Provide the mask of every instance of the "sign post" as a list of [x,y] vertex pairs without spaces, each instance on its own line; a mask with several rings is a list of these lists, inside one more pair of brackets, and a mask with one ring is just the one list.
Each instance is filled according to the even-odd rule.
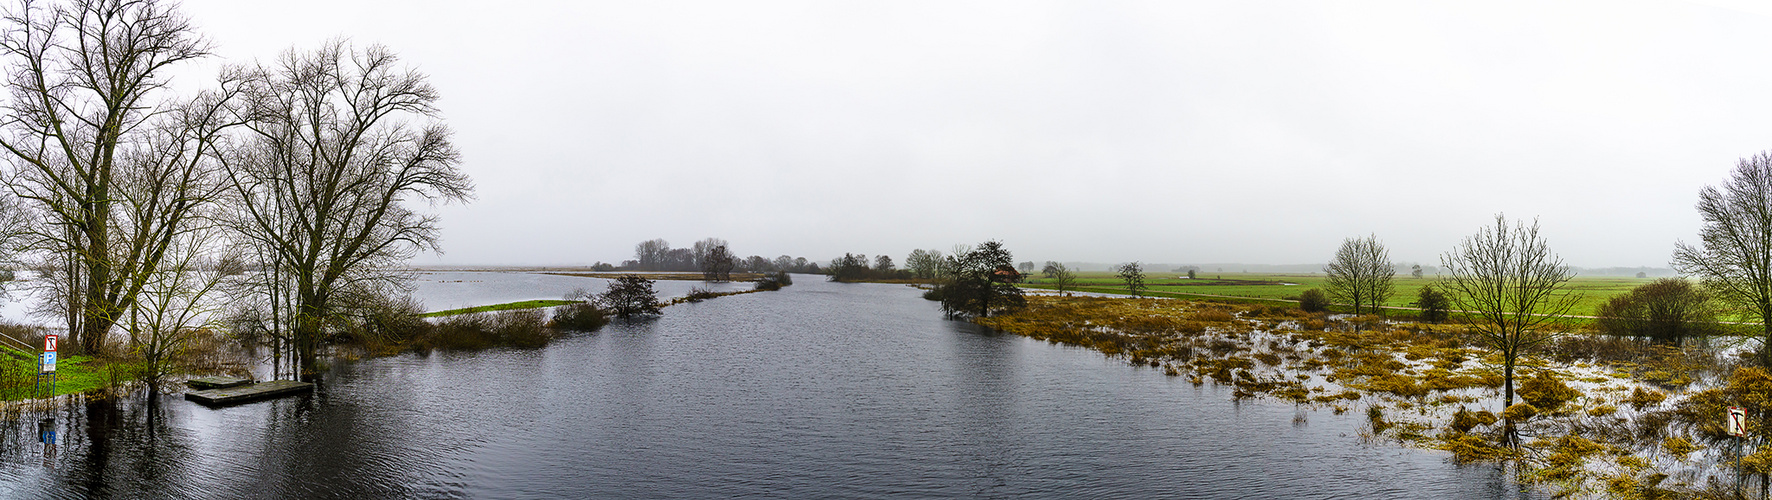
[[38,375],[37,390],[41,390],[44,377],[48,379],[49,394],[53,397],[55,389],[58,336],[54,334],[47,334],[44,340],[44,351],[40,357],[40,369]]
[[1737,479],[1736,486],[1737,494],[1740,494],[1741,483],[1744,479],[1740,461],[1744,454],[1744,443],[1746,434],[1745,423],[1746,413],[1744,408],[1731,406],[1727,408],[1725,427],[1727,433],[1737,438]]
[[1727,408],[1727,415],[1726,428],[1728,433],[1733,436],[1740,438],[1745,437],[1746,433],[1745,428],[1745,412],[1744,408],[1731,406]]

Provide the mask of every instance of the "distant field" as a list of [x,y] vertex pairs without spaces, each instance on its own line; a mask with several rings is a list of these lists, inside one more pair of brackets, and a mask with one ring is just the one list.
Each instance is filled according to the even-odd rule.
[[[1211,295],[1265,299],[1296,299],[1304,290],[1323,287],[1325,277],[1320,273],[1304,274],[1231,273],[1208,272],[1196,273],[1197,279],[1187,279],[1185,273],[1165,272],[1146,272],[1146,283],[1150,291],[1181,296],[1192,295]],[[1570,293],[1580,293],[1582,298],[1570,313],[1576,315],[1592,315],[1599,305],[1611,297],[1626,292],[1634,287],[1651,282],[1653,278],[1607,277],[1577,277],[1571,282]],[[1435,277],[1430,275],[1419,279],[1403,274],[1394,279],[1396,293],[1386,301],[1385,306],[1410,307],[1421,287],[1436,282]],[[1113,272],[1080,272],[1079,285],[1103,292],[1113,289],[1124,293],[1123,281]],[[1049,288],[1051,280],[1045,279],[1035,272],[1027,283],[1036,288]]]

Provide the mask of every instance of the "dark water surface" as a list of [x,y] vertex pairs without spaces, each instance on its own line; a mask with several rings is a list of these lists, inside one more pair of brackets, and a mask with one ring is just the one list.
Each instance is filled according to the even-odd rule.
[[1300,423],[1292,406],[1262,401],[1233,404],[1227,392],[1108,359],[1092,351],[1051,345],[942,319],[937,307],[903,285],[834,285],[807,276],[781,292],[748,294],[671,307],[661,319],[572,336],[544,349],[399,356],[338,365],[315,395],[212,410],[169,396],[153,407],[141,400],[90,403],[55,411],[59,444],[50,458],[36,441],[36,415],[25,415],[0,430],[0,494],[5,497],[290,498],[466,497],[471,498],[1001,498],[1494,498],[1514,495],[1494,466],[1454,466],[1441,453],[1359,443],[1360,416],[1312,412]]

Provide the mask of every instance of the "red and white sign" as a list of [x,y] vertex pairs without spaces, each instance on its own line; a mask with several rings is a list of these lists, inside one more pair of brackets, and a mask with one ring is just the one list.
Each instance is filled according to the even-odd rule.
[[1744,437],[1746,433],[1745,430],[1745,409],[1738,407],[1729,407],[1726,425],[1727,432],[1732,435],[1738,437]]
[[45,336],[44,345],[44,352],[57,352],[58,335],[50,334]]

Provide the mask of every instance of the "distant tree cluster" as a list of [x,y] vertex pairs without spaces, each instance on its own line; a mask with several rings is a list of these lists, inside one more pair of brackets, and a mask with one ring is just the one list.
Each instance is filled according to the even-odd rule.
[[865,254],[853,254],[847,253],[842,257],[833,259],[825,269],[830,281],[851,282],[878,280],[907,280],[915,277],[915,273],[908,269],[897,269],[889,256],[880,255],[870,262]]
[[946,278],[924,297],[940,301],[945,312],[951,316],[987,316],[992,313],[1018,309],[1026,305],[1026,301],[1016,283],[1021,281],[1021,274],[1017,269],[1011,253],[1000,242],[993,240],[981,244],[977,247],[954,252],[944,263]]
[[664,239],[647,240],[636,245],[634,259],[626,261],[617,266],[599,263],[594,269],[600,271],[701,272],[708,281],[727,281],[733,272],[764,273],[784,272],[795,273],[819,273],[824,271],[820,265],[805,258],[783,255],[773,259],[755,255],[741,258],[724,239],[708,238],[695,243],[689,248],[674,248]]
[[767,274],[757,281],[754,288],[758,290],[774,291],[793,284],[791,276],[785,271],[778,271],[772,274]]
[[905,260],[905,269],[910,272],[913,278],[927,280],[941,278],[944,274],[944,260],[942,252],[938,250],[932,250],[914,249]]

